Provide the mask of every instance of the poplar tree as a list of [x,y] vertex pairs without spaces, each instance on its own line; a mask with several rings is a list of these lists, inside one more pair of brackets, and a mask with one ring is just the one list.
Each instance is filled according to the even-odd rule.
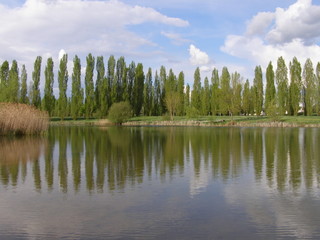
[[[115,76],[115,66],[116,62],[114,57],[115,56],[111,55],[108,60],[107,75],[107,91],[108,95],[107,96],[108,108],[110,108],[113,103],[114,99],[117,97],[115,96],[113,96],[113,85]],[[114,94],[115,95],[115,92]]]
[[256,115],[258,116],[261,114],[263,106],[263,86],[262,71],[261,66],[257,66],[255,69],[254,87],[255,91],[255,98],[254,96],[255,102],[255,107]]
[[152,70],[153,69],[149,68],[146,76],[146,80],[144,86],[144,115],[146,116],[150,116],[152,112],[152,97],[153,99],[152,92]]
[[17,103],[19,100],[19,72],[18,65],[16,60],[13,60],[9,73],[8,80],[8,85],[7,98],[8,102],[13,102]]
[[181,70],[178,77],[177,90],[179,98],[179,103],[178,107],[177,112],[178,115],[183,116],[185,113],[185,105],[184,100],[185,102],[184,93],[184,74]]
[[228,70],[227,67],[223,67],[221,76],[220,81],[221,79],[221,106],[220,106],[222,114],[230,114],[231,104],[231,94],[230,79],[230,75]]
[[133,88],[133,110],[135,115],[138,116],[140,115],[143,103],[143,99],[144,82],[145,78],[143,70],[143,65],[140,63],[138,63],[136,68],[135,75],[134,83]]
[[8,93],[8,87],[9,69],[9,65],[8,61],[4,61],[1,66],[0,73],[0,100],[1,102],[6,101],[8,101],[7,97]]
[[134,62],[132,61],[129,65],[127,73],[127,90],[128,98],[129,102],[132,107],[134,106],[133,95],[133,88],[135,80],[136,70],[136,66]]
[[161,89],[160,80],[157,70],[155,74],[154,89],[154,109],[153,113],[156,117],[157,116],[161,115]]
[[32,87],[31,104],[37,108],[39,108],[41,104],[41,99],[39,86],[40,82],[40,78],[41,68],[42,57],[40,56],[38,56],[35,61],[34,66],[34,70],[32,74],[33,83]]
[[55,98],[53,93],[54,75],[53,71],[54,65],[54,63],[51,57],[47,59],[47,62],[45,70],[45,86],[44,91],[43,106],[44,110],[48,112],[49,116],[52,116],[54,108],[55,102]]
[[218,71],[215,67],[213,71],[212,70],[211,85],[211,112],[214,117],[219,111],[219,98],[220,100],[219,91],[219,85],[220,87],[219,75]]
[[242,101],[242,108],[245,115],[249,115],[250,111],[250,103],[251,99],[250,88],[249,80],[247,79],[244,85]]
[[68,74],[67,65],[68,59],[68,55],[66,54],[64,54],[62,58],[60,60],[58,75],[59,95],[58,104],[59,116],[63,121],[66,116],[67,116],[68,112],[68,103],[67,94]]
[[239,73],[236,72],[231,75],[231,85],[232,83],[231,89],[232,93],[231,94],[231,105],[230,109],[232,116],[234,115],[238,115],[241,111],[241,106],[242,98],[241,100],[242,90],[241,77]]
[[105,69],[103,56],[98,56],[97,59],[96,66],[97,78],[96,76],[95,95],[95,106],[97,110],[97,112],[99,112],[100,117],[106,115],[106,100],[103,99],[106,97],[106,92],[105,94],[106,89],[104,89],[104,85],[105,85],[104,81],[105,77]]
[[28,88],[27,87],[27,72],[25,66],[25,65],[22,66],[21,75],[21,89],[20,98],[20,102],[25,104],[29,103],[29,101],[27,95]]
[[118,102],[123,101],[124,87],[126,80],[126,65],[124,57],[120,57],[117,61],[116,66],[116,72],[114,80],[112,93],[113,95],[113,102]]
[[190,109],[190,87],[188,83],[186,86],[186,91],[184,97],[185,95],[184,99],[185,109],[186,111],[189,107]]
[[301,71],[301,66],[296,57],[294,57],[292,62],[290,62],[290,77],[291,77],[289,89],[289,111],[291,115],[297,115],[299,110],[299,106],[301,98],[301,90],[302,86],[301,75],[302,69]]
[[270,103],[274,103],[275,99],[276,92],[274,80],[275,77],[272,63],[270,61],[266,71],[266,87],[265,104],[265,109],[268,109],[270,104]]
[[304,93],[305,111],[305,115],[310,116],[312,115],[313,111],[313,107],[315,100],[315,86],[316,88],[315,81],[315,77],[313,65],[312,61],[308,58],[305,63],[303,71],[304,87]]
[[83,105],[83,90],[81,86],[81,64],[80,60],[77,55],[74,57],[73,64],[74,62],[72,77],[72,81],[71,100],[71,115],[73,119],[75,119],[81,116],[81,112]]
[[201,99],[202,110],[202,114],[206,116],[210,114],[210,90],[209,81],[207,77],[205,77],[204,82],[204,87],[202,88]]
[[194,81],[193,88],[191,96],[191,106],[196,109],[199,110],[201,110],[201,80],[200,71],[199,67],[197,67],[194,73]]
[[161,105],[161,115],[165,113],[166,111],[166,106],[165,102],[166,90],[165,88],[167,79],[166,70],[167,69],[163,66],[160,67],[160,71],[159,75],[160,77],[161,93],[161,97],[160,101]]
[[93,116],[94,106],[95,96],[94,91],[93,74],[94,70],[95,60],[91,53],[86,57],[86,63],[85,84],[85,115],[87,119]]
[[318,116],[320,113],[320,62],[318,62],[316,68],[316,112]]
[[277,63],[276,76],[276,80],[278,88],[277,96],[279,112],[281,116],[285,114],[287,110],[288,100],[288,70],[287,68],[284,60],[283,57],[279,57]]

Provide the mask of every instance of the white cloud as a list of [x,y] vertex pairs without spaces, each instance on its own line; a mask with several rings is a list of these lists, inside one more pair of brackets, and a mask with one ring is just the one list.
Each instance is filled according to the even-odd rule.
[[185,43],[190,42],[190,40],[186,39],[185,39],[179,34],[171,32],[168,32],[162,31],[161,34],[171,40],[173,44],[177,45],[181,45]]
[[269,61],[273,61],[275,63],[278,57],[283,56],[288,63],[295,56],[303,63],[308,57],[315,63],[319,61],[320,51],[320,46],[316,43],[320,36],[320,6],[312,5],[312,0],[299,0],[287,9],[278,8],[273,12],[262,12],[253,17],[248,23],[246,33],[242,35],[228,35],[221,50],[233,56],[250,60],[256,64],[266,67]]
[[209,63],[209,58],[208,54],[195,47],[192,43],[189,48],[189,49],[190,58],[189,59],[192,65],[205,65]]
[[178,18],[169,17],[151,8],[136,6],[131,6],[116,0],[105,1],[61,0],[27,0],[24,5],[14,8],[10,8],[0,4],[0,20],[1,24],[0,33],[0,54],[3,59],[10,59],[15,58],[18,60],[27,61],[45,53],[54,54],[58,53],[60,49],[64,49],[71,54],[86,54],[90,52],[98,54],[112,53],[116,52],[128,55],[137,51],[138,48],[144,46],[156,46],[151,40],[128,30],[127,26],[148,23],[158,23],[178,27],[183,27],[188,26],[188,22]]

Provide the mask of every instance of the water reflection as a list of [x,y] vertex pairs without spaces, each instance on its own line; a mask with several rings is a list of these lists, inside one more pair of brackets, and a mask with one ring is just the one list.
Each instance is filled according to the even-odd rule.
[[162,180],[172,179],[176,176],[190,174],[190,194],[194,195],[206,186],[210,178],[226,181],[238,178],[247,169],[252,167],[256,182],[264,181],[269,188],[276,189],[280,192],[287,191],[295,192],[304,189],[312,190],[319,187],[320,168],[319,157],[320,130],[310,128],[294,128],[290,129],[274,128],[146,128],[123,128],[55,127],[50,129],[48,136],[40,138],[33,137],[8,139],[1,139],[0,146],[0,168],[1,184],[16,186],[20,177],[23,182],[28,174],[32,174],[34,181],[34,189],[41,190],[44,186],[51,191],[54,187],[54,182],[57,181],[59,187],[62,192],[68,192],[70,188],[77,192],[84,186],[89,192],[98,192],[120,190],[128,186],[132,187],[154,177],[158,177]]

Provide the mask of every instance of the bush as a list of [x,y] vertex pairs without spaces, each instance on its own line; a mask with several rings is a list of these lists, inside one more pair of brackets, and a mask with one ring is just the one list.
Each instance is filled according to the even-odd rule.
[[114,123],[118,124],[122,125],[121,124],[125,122],[131,117],[132,117],[132,109],[129,103],[127,102],[117,102],[119,103],[114,103],[110,108],[109,110],[108,119]]
[[187,118],[195,118],[199,117],[200,113],[199,110],[194,107],[187,107],[186,110],[186,114]]
[[47,113],[39,110],[31,106],[23,104],[9,103],[0,103],[0,135],[13,134],[13,135],[36,134],[40,133],[47,130],[49,121]]

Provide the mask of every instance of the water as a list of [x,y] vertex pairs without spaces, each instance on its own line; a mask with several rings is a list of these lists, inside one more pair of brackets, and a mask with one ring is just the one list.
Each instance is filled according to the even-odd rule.
[[0,239],[307,239],[320,239],[320,128],[208,128],[158,127],[144,128],[126,127],[122,128],[74,127],[52,127],[47,135],[40,137],[0,138]]

